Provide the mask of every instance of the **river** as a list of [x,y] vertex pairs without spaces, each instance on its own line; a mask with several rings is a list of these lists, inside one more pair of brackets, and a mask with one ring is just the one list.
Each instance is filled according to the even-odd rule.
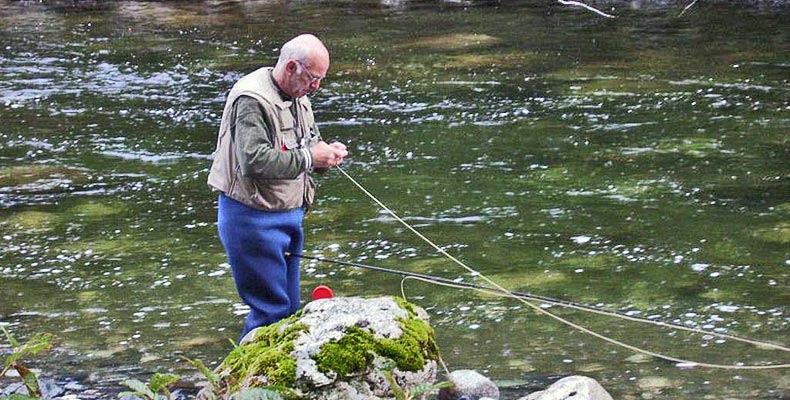
[[[22,340],[42,331],[55,334],[55,349],[29,361],[47,375],[95,389],[94,397],[115,398],[119,380],[170,371],[198,380],[182,357],[197,358],[212,366],[221,361],[240,331],[244,314],[216,230],[216,195],[205,185],[226,90],[243,74],[275,62],[279,44],[300,32],[315,32],[332,52],[332,66],[322,88],[312,99],[324,138],[349,144],[345,170],[409,223],[454,256],[507,288],[592,305],[644,318],[786,344],[790,333],[790,135],[790,9],[698,4],[679,17],[684,4],[600,3],[615,19],[554,3],[517,1],[313,1],[93,2],[81,7],[2,0],[0,10],[0,323]],[[744,371],[689,368],[638,354],[562,325],[516,301],[409,280],[404,283],[406,298],[429,310],[444,359],[451,369],[475,368],[506,388],[503,398],[515,398],[564,375],[594,376],[618,399],[782,399],[790,395],[787,370]],[[318,177],[320,199],[306,217],[306,253],[483,284],[401,226],[337,171]],[[788,363],[787,353],[697,334],[553,307],[545,309],[610,337],[660,353],[701,362],[752,365]],[[319,283],[344,296],[400,295],[400,277],[312,261],[303,263],[303,298]]]

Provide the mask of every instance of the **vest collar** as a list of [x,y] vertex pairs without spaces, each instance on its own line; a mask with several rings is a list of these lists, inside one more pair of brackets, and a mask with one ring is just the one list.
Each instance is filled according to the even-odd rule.
[[291,107],[292,103],[295,101],[301,104],[303,100],[298,98],[294,98],[285,93],[279,85],[273,75],[273,69],[270,69],[269,74],[269,78],[273,86],[276,90],[279,95],[279,100],[275,101],[275,105],[280,109],[285,109]]

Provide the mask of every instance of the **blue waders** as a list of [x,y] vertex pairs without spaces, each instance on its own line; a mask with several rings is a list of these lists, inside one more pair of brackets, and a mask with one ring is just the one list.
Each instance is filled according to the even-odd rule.
[[300,274],[298,257],[285,257],[285,252],[301,254],[304,241],[302,226],[305,211],[301,208],[287,211],[264,211],[247,206],[220,193],[218,213],[218,225],[219,235],[228,256],[239,295],[250,308],[241,337],[245,335],[252,329],[273,323],[294,313],[300,308]]

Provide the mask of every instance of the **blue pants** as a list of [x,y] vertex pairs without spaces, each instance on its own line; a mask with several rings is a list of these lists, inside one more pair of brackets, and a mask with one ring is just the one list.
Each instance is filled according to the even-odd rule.
[[305,211],[301,208],[287,211],[264,211],[247,206],[221,193],[219,197],[218,218],[219,235],[228,256],[239,295],[250,308],[241,337],[254,328],[270,324],[295,313],[300,307],[300,274],[298,257],[285,257],[285,252],[301,254],[304,241],[302,226]]

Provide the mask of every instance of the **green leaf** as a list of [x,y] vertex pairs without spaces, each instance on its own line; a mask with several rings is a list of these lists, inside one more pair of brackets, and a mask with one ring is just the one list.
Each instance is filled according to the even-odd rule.
[[170,393],[166,390],[168,386],[178,381],[181,378],[177,375],[173,374],[163,374],[155,373],[152,377],[148,385],[149,388],[155,393],[165,390],[165,393]]
[[47,334],[43,334],[35,336],[26,342],[22,347],[23,352],[29,354],[36,355],[42,351],[50,349],[52,347],[51,340],[53,335]]
[[219,375],[214,372],[207,367],[205,365],[202,361],[198,359],[193,360],[185,357],[183,358],[200,371],[200,372],[209,382],[213,388],[216,388],[219,383],[220,379]]
[[14,363],[12,367],[17,371],[28,391],[30,396],[37,397],[35,398],[41,397],[41,393],[38,381],[34,373],[27,368],[23,365],[19,363]]
[[12,394],[5,398],[1,398],[4,400],[27,400],[36,399],[36,397],[32,397],[27,395],[19,394]]
[[230,400],[283,400],[280,394],[275,391],[267,389],[257,388],[247,388],[238,392],[230,397]]
[[[122,382],[121,384],[128,387],[134,391],[131,395],[136,395],[141,396],[147,399],[155,400],[155,395],[153,391],[144,383],[136,379],[130,379]],[[120,398],[124,396],[119,395]]]
[[15,348],[20,347],[20,344],[15,338],[4,326],[0,326],[8,341],[14,349]]
[[6,358],[5,363],[5,367],[6,369],[10,368],[13,363],[18,360],[22,357],[22,353],[12,353]]
[[430,384],[426,384],[418,385],[414,387],[409,391],[409,395],[414,397],[418,397],[424,394],[427,394],[439,389],[447,387],[452,387],[454,383],[446,381],[438,383]]
[[406,395],[398,383],[397,383],[392,375],[390,370],[383,370],[382,373],[387,380],[393,392],[394,396],[397,400],[402,400],[406,399]]

